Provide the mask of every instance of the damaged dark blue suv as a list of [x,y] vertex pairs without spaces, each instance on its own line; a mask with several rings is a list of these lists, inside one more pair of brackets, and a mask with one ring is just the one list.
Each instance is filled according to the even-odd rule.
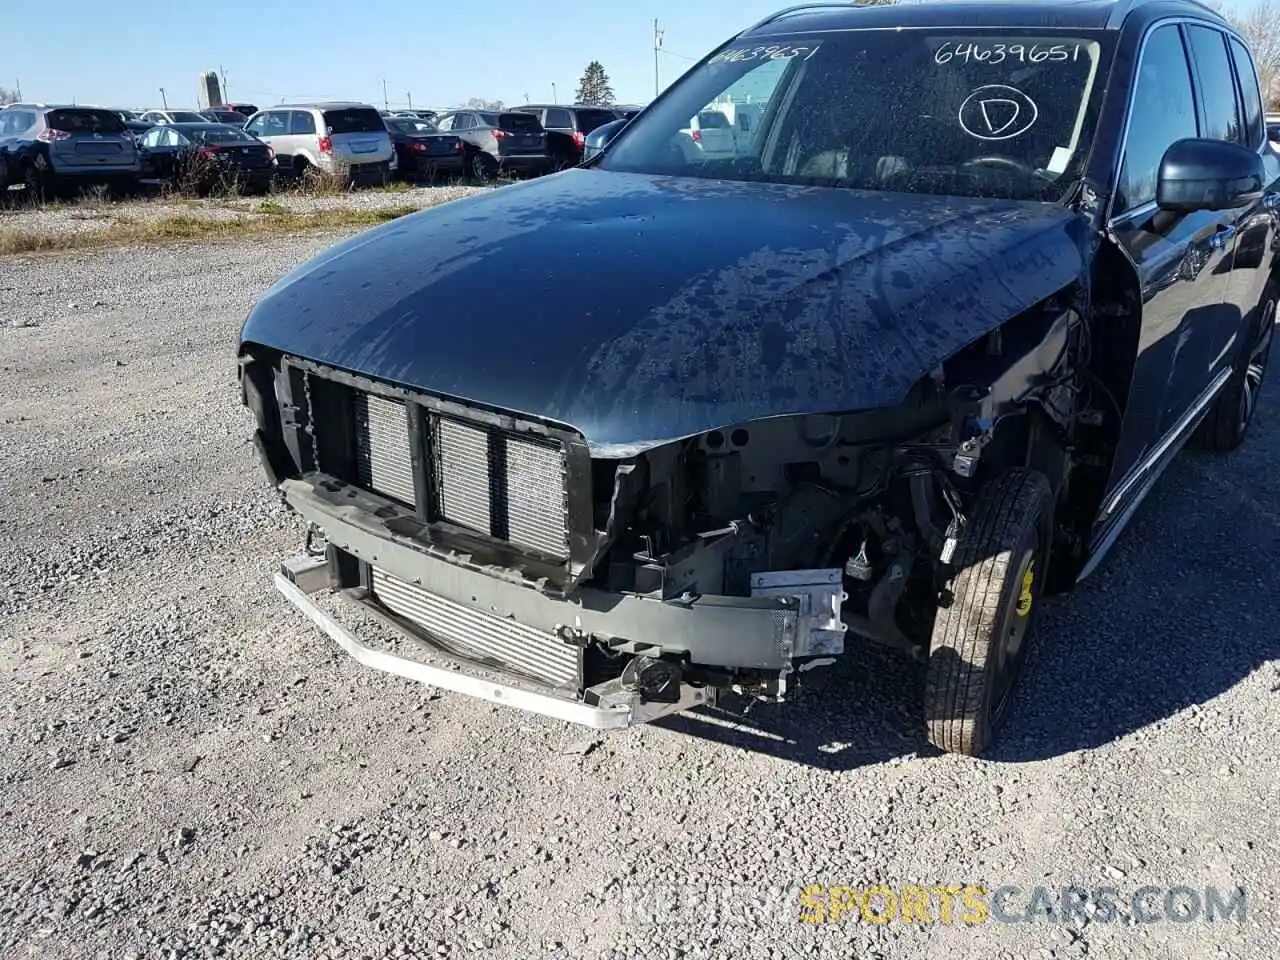
[[[1247,47],[1218,15],[1190,0],[930,2],[902,6],[804,5],[771,16],[708,54],[583,167],[444,205],[357,235],[283,278],[255,307],[241,332],[240,379],[269,479],[325,543],[285,565],[275,580],[283,593],[359,661],[434,685],[599,728],[622,726],[711,702],[725,692],[777,700],[795,696],[813,670],[870,641],[929,661],[922,709],[931,740],[946,751],[982,752],[1004,713],[1046,592],[1066,589],[1093,570],[1173,456],[1189,441],[1223,452],[1240,445],[1253,418],[1276,319],[1279,158],[1267,142],[1257,75]],[[421,651],[412,657],[363,639],[314,594],[334,589]]]

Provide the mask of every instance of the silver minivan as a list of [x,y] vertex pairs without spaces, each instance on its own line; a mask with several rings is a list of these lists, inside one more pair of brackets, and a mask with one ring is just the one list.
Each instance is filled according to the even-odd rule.
[[385,184],[389,180],[394,152],[390,135],[378,111],[367,104],[352,102],[280,105],[262,110],[252,116],[245,126],[246,130],[271,146],[275,150],[280,170],[302,176],[312,169],[328,174],[346,176],[353,180]]

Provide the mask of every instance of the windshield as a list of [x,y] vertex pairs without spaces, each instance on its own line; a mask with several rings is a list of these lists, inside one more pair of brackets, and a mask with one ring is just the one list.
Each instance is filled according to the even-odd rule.
[[1078,176],[1090,141],[1111,41],[1103,34],[1051,35],[1027,30],[947,31],[903,31],[878,29],[790,35],[763,43],[735,42],[697,66],[622,132],[595,169],[681,176],[819,185],[900,192],[1047,200],[1061,200]]
[[171,122],[178,123],[201,123],[207,119],[198,113],[182,111],[172,111],[168,114],[171,118]]

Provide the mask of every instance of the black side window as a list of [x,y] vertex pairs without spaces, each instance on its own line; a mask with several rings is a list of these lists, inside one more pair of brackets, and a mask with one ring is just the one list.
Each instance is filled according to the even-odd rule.
[[460,113],[455,115],[452,129],[456,131],[471,129],[475,127],[476,125],[473,115],[465,113]]
[[308,111],[293,111],[291,114],[290,127],[289,132],[293,135],[304,135],[316,133],[316,126],[313,114]]
[[1253,61],[1247,48],[1238,40],[1234,38],[1230,40],[1243,101],[1245,140],[1247,146],[1254,147],[1260,146],[1265,135],[1263,108],[1259,92],[1259,81]]
[[1172,24],[1156,28],[1149,36],[1139,64],[1130,111],[1124,156],[1122,160],[1115,213],[1121,213],[1154,201],[1159,165],[1166,150],[1177,140],[1197,137],[1196,113],[1188,62],[1178,28]]
[[573,130],[575,125],[572,114],[568,110],[560,109],[548,109],[546,112],[546,119],[544,122],[544,126],[549,129]]
[[1236,97],[1233,74],[1227,51],[1225,34],[1207,27],[1189,26],[1188,40],[1196,65],[1198,84],[1206,125],[1201,135],[1207,138],[1243,142],[1242,129]]

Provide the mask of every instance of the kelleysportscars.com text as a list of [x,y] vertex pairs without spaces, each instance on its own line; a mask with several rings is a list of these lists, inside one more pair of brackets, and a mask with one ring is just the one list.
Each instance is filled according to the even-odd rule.
[[1249,896],[1245,888],[1196,887],[1188,885],[1145,885],[1125,891],[1113,886],[1066,885],[1061,887],[975,884],[809,885],[766,887],[670,885],[623,891],[622,904],[625,922],[644,925],[695,924],[714,919],[717,923],[781,923],[832,924],[841,922],[962,925],[1037,923],[1070,924],[1074,922],[1144,924],[1163,923],[1246,922]]

